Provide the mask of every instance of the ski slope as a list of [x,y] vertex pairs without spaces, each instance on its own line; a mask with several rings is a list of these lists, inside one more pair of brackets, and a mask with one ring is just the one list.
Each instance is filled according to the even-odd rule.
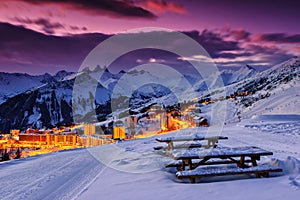
[[[296,200],[300,194],[300,139],[299,135],[300,123],[300,115],[267,115],[245,120],[239,123],[226,124],[221,135],[228,136],[229,140],[219,142],[220,146],[234,147],[243,146],[256,146],[273,152],[274,156],[262,157],[260,164],[265,163],[283,168],[284,172],[280,175],[273,174],[270,178],[257,179],[249,175],[204,178],[197,184],[191,184],[187,181],[175,179],[175,169],[166,169],[162,166],[171,160],[158,151],[153,150],[154,146],[161,145],[156,142],[154,137],[129,141],[87,149],[82,149],[60,152],[34,157],[6,162],[0,164],[0,199],[77,199],[81,200],[94,199],[109,200],[128,199],[132,200],[169,199],[178,200],[187,199],[266,199],[279,200],[283,199]],[[202,127],[197,129],[188,129],[171,133],[165,136],[174,136],[183,134],[207,132],[207,128]],[[295,126],[285,127],[286,131],[277,132],[278,125],[287,123]],[[262,128],[268,126],[267,130]]]
[[0,199],[3,200],[22,199],[39,200],[70,199],[77,195],[77,192],[86,185],[100,172],[101,168],[98,162],[90,155],[86,149],[67,151],[32,157],[0,163]]

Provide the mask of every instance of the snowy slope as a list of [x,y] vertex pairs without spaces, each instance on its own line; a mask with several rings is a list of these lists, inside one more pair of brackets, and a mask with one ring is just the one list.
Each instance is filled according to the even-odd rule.
[[293,82],[290,84],[285,84],[281,87],[279,87],[276,89],[272,91],[271,96],[254,103],[251,107],[245,108],[243,111],[243,116],[244,118],[248,118],[255,115],[268,114],[278,114],[282,113],[291,114],[298,114],[300,113],[300,109],[299,105],[300,101],[300,81],[296,81],[298,82]]
[[227,86],[226,89],[228,94],[233,94],[236,92],[249,92],[250,94],[246,96],[242,97],[235,98],[234,102],[235,106],[231,105],[233,107],[238,111],[234,113],[240,112],[242,118],[250,118],[255,115],[277,113],[296,114],[300,113],[299,105],[300,73],[300,58],[293,58],[262,72],[256,74],[244,80]]
[[233,85],[237,87],[237,90],[245,91],[252,91],[263,90],[267,91],[268,90],[270,91],[276,88],[280,85],[282,85],[290,82],[291,81],[299,81],[300,62],[300,58],[298,57],[294,57],[282,63],[276,65],[269,69],[259,73],[257,73],[250,77],[236,84]]
[[72,109],[70,105],[71,105],[72,90],[72,81],[66,81],[64,82],[58,82],[47,84],[38,88],[36,88],[25,93],[20,94],[13,97],[9,100],[0,105],[0,121],[1,129],[9,132],[10,129],[17,128],[24,129],[31,125],[41,128],[44,126],[51,127],[58,123],[63,122],[69,123],[72,122],[71,113]]
[[32,75],[17,73],[6,73],[0,72],[0,104],[6,101],[7,99],[31,89],[38,87],[64,79],[66,76],[70,76],[74,72],[67,72],[63,70],[58,72],[55,75],[51,76],[52,75],[46,73],[43,75],[32,76]]
[[238,82],[239,81],[249,78],[258,73],[258,71],[251,67],[252,66],[246,65],[244,66],[243,66],[239,69],[237,71],[231,70],[221,70],[221,76],[224,82],[224,85],[227,85]]
[[51,80],[51,76],[47,74],[39,76],[32,76],[25,74],[20,74],[16,73],[12,74],[6,73],[0,73],[0,104],[4,102],[10,97],[12,97],[20,93],[22,93],[28,90],[38,86],[44,85],[50,78]]
[[[92,199],[101,194],[101,199],[153,199],[155,194],[155,199],[199,199],[200,196],[204,199],[281,199],[285,198],[292,199],[296,199],[300,195],[299,184],[300,164],[299,160],[300,156],[297,144],[300,142],[299,137],[290,137],[284,134],[278,135],[271,135],[240,126],[233,125],[225,127],[223,134],[229,137],[229,141],[221,141],[218,145],[222,145],[231,147],[243,145],[254,145],[274,152],[273,159],[269,158],[262,158],[261,163],[270,163],[284,168],[285,176],[273,177],[266,179],[256,179],[247,175],[243,176],[207,178],[202,180],[200,184],[184,184],[175,178],[175,169],[166,170],[161,164],[171,161],[170,158],[162,156],[162,154],[155,152],[152,147],[159,144],[152,138],[137,141],[131,141],[127,143],[119,144],[120,154],[112,155],[111,167],[105,168],[102,173],[98,176],[94,183],[87,187],[86,191],[80,195],[79,199]],[[104,147],[99,147],[97,151],[103,154],[102,148]],[[206,131],[205,129],[198,130],[198,132]],[[262,140],[262,138],[268,138],[268,141]],[[171,135],[179,134],[175,132]],[[293,142],[293,147],[289,144]],[[137,154],[134,158],[133,153]],[[111,192],[113,191],[122,191],[120,192]],[[106,146],[105,152],[108,151]]]
[[[162,166],[172,160],[159,152],[153,150],[154,146],[160,145],[155,141],[155,137],[129,141],[116,144],[97,147],[86,150],[78,150],[54,153],[52,154],[0,163],[0,199],[78,199],[82,200],[91,199],[112,200],[125,199],[136,200],[140,199],[149,200],[156,199],[160,200],[167,199],[179,200],[187,198],[192,199],[231,199],[240,199],[279,200],[284,199],[297,200],[300,194],[300,153],[299,149],[300,141],[299,136],[282,133],[273,134],[276,130],[276,126],[266,132],[258,129],[253,126],[261,119],[253,119],[246,122],[225,126],[222,135],[228,136],[229,140],[219,142],[220,146],[234,147],[241,146],[256,146],[273,152],[274,156],[263,157],[259,164],[267,163],[283,168],[284,172],[281,176],[273,174],[270,178],[257,179],[253,176],[246,175],[205,178],[201,179],[199,184],[191,184],[187,181],[175,179],[175,169],[166,169]],[[202,127],[198,129],[190,129],[179,132],[174,132],[165,136],[173,136],[190,132],[205,133],[207,129]],[[283,123],[279,118],[265,118],[262,125],[277,124]],[[292,122],[299,119],[298,115]],[[293,129],[287,129],[290,133]]]
[[[212,93],[212,91],[208,91],[208,89],[207,82],[212,84],[210,89],[218,91],[219,89],[224,90],[224,89],[218,87],[228,86],[227,87],[227,91],[230,90],[236,91],[235,85],[241,83],[242,83],[246,80],[249,79],[259,73],[260,72],[248,65],[246,65],[241,67],[241,68],[237,70],[221,69],[217,72],[211,74],[206,78],[208,79],[201,79],[195,83],[191,89],[191,91],[197,91],[199,96],[211,95],[208,92]],[[194,96],[192,96],[188,98],[194,98]]]
[[1,179],[0,197],[1,200],[21,199],[40,200],[71,199],[76,196],[78,192],[90,182],[101,170],[98,162],[89,154],[87,150],[84,149],[80,150],[75,150],[49,154],[1,163],[0,164],[1,169],[0,174]]

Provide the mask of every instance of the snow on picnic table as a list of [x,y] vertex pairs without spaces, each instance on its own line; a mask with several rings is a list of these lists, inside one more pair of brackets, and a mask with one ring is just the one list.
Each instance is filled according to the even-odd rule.
[[230,166],[231,167],[225,166],[227,167],[221,166],[212,166],[206,167],[208,166],[202,167],[202,166],[197,168],[193,170],[180,171],[176,173],[176,176],[181,176],[200,175],[209,175],[213,174],[214,175],[221,174],[232,173],[237,172],[235,173],[242,172],[250,172],[261,171],[276,170],[280,167],[275,167],[267,165],[258,165],[260,166],[255,166],[248,168],[241,168]]
[[246,147],[236,147],[232,148],[228,147],[220,147],[208,149],[202,148],[196,148],[179,150],[177,149],[168,152],[168,153],[172,158],[176,159],[194,157],[192,158],[216,157],[225,155],[227,156],[231,156],[252,155],[269,155],[273,153],[257,147],[248,146]]
[[[186,180],[178,180],[175,175],[176,169],[166,169],[163,165],[173,160],[160,151],[156,151],[152,148],[160,144],[154,139],[157,137],[128,141],[114,145],[106,145],[85,150],[78,150],[61,152],[40,156],[0,163],[0,199],[74,199],[85,200],[89,199],[130,200],[170,199],[174,200],[189,199],[231,199],[266,199],[279,200],[284,199],[295,200],[299,198],[300,194],[300,137],[283,133],[274,134],[247,127],[245,125],[252,125],[252,120],[244,124],[231,124],[224,127],[222,135],[228,136],[229,140],[219,140],[218,147],[256,146],[274,152],[274,156],[263,156],[258,165],[268,164],[282,168],[284,175],[258,179],[248,175],[244,175],[217,177],[209,177],[201,179],[199,184],[191,184]],[[190,129],[179,132],[175,132],[168,135],[172,137],[192,131]],[[194,132],[205,132],[207,128],[197,128]],[[263,124],[270,124],[267,119]],[[275,122],[271,123],[282,123],[282,121]]]
[[174,137],[160,137],[156,139],[157,141],[162,142],[182,141],[186,141],[207,140],[211,140],[219,138],[220,140],[223,139],[228,139],[227,137],[221,136],[217,136],[219,135],[214,136],[206,135],[202,133],[203,134],[194,134],[194,132],[192,129],[189,133],[189,135],[182,135]]

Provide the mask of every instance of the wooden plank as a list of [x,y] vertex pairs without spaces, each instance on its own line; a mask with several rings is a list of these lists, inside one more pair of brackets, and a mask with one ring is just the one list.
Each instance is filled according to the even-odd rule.
[[190,141],[207,140],[227,140],[228,138],[229,137],[221,136],[213,136],[211,137],[207,136],[209,137],[200,136],[202,137],[196,136],[194,137],[174,137],[160,138],[156,138],[156,141],[161,142],[167,142],[184,141]]
[[270,172],[282,172],[282,169],[277,167],[267,166],[254,166],[256,167],[244,168],[236,168],[222,169],[218,169],[214,171],[205,170],[205,169],[198,168],[194,170],[182,171],[176,173],[176,177],[179,179],[183,179],[187,178],[191,179],[192,178],[202,177],[219,176],[231,175],[246,174],[261,174],[265,176],[266,177],[268,177]]
[[[217,161],[208,161],[200,165],[216,165],[229,164],[233,164],[237,162],[230,160],[221,160]],[[165,165],[166,168],[173,167],[181,167],[182,163],[182,161],[177,161],[179,162],[172,162]],[[244,163],[251,163],[251,160],[245,160]],[[194,163],[193,166],[194,169],[195,167],[197,164],[198,163]]]
[[228,159],[234,157],[248,156],[249,157],[257,157],[265,155],[273,155],[273,153],[269,151],[264,150],[257,147],[241,147],[237,148],[219,147],[220,148],[204,149],[191,149],[189,150],[187,149],[183,151],[175,150],[168,152],[168,155],[175,160],[190,159],[204,159],[217,158]]
[[[262,170],[245,171],[235,172],[233,171],[229,172],[231,171],[220,173],[204,174],[187,175],[177,175],[176,173],[176,177],[180,179],[193,177],[197,178],[195,177],[202,177],[219,176],[231,175],[248,174],[264,173],[277,172],[282,172],[282,169],[281,169],[277,168],[279,169]],[[251,168],[246,168],[249,169]]]
[[[183,145],[179,145],[173,146],[173,149],[178,149],[187,148],[185,149],[190,148],[198,148],[205,147],[203,148],[207,147],[207,145],[199,144],[181,144]],[[169,148],[166,146],[158,146],[153,148],[155,149],[153,150],[166,150]]]
[[189,159],[189,158],[192,159],[205,159],[209,158],[207,159],[215,158],[228,159],[232,157],[235,157],[246,156],[250,157],[254,155],[258,156],[259,155],[263,156],[266,155],[273,155],[272,151],[271,153],[265,153],[261,152],[263,153],[250,154],[252,153],[235,154],[221,155],[206,155],[208,156],[203,155],[199,155],[185,156],[176,156],[168,155],[172,158],[176,160]]

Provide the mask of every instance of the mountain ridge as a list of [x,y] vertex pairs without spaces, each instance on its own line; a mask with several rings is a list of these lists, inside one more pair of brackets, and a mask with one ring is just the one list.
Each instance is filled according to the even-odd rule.
[[[11,97],[3,101],[0,107],[0,130],[5,131],[14,128],[24,129],[31,125],[38,127],[44,126],[51,127],[60,124],[67,124],[74,123],[74,117],[80,121],[86,121],[88,116],[92,121],[104,120],[111,112],[111,108],[112,94],[116,85],[125,74],[131,74],[132,78],[141,74],[140,78],[147,77],[144,71],[121,72],[114,74],[108,70],[104,71],[100,80],[101,84],[96,79],[100,69],[96,67],[94,70],[86,70],[80,73],[61,71],[52,76],[48,74],[41,75],[31,84],[27,84],[28,89],[20,88],[24,91],[13,93]],[[229,75],[226,86],[227,90],[235,92],[242,91],[247,91],[253,93],[253,95],[246,97],[238,104],[242,107],[248,107],[254,104],[263,98],[267,98],[276,88],[282,87],[293,80],[298,81],[300,63],[299,58],[292,58],[265,71],[259,72],[250,66],[246,65]],[[131,91],[125,88],[127,96],[116,96],[113,98],[119,98],[118,102],[129,105],[133,108],[145,105],[146,102],[153,103],[157,102],[162,97],[170,95],[170,88],[158,87],[154,85],[149,85],[147,90],[146,86],[141,90]],[[91,85],[97,85],[97,90],[94,95],[91,91],[88,95],[88,98],[78,96],[77,99],[72,99],[75,79],[80,82],[82,88],[87,88]],[[180,95],[189,95],[179,83]],[[6,79],[1,77],[4,73],[0,73],[0,86]],[[160,79],[153,75],[149,80],[156,81]],[[74,109],[78,109],[79,115],[73,116]],[[24,75],[27,79],[32,81],[33,76],[28,75]],[[89,111],[95,111],[97,116],[91,116],[93,113]],[[14,77],[23,76],[14,73]],[[120,87],[127,87],[126,84]],[[157,95],[149,94],[154,92]],[[171,97],[166,97],[165,101]],[[172,85],[171,81],[168,85]],[[175,103],[178,101],[171,101]]]

